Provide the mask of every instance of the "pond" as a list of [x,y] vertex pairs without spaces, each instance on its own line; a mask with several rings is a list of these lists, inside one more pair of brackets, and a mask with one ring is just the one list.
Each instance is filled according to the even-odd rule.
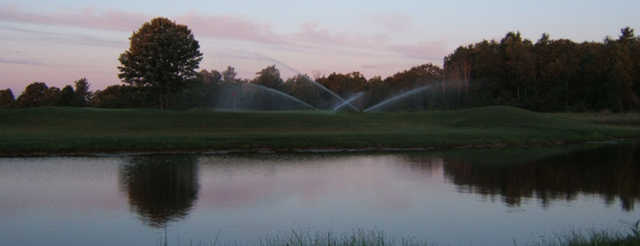
[[164,245],[196,245],[215,241],[219,244],[256,244],[259,240],[293,232],[348,234],[358,230],[377,231],[392,239],[408,238],[447,245],[503,245],[524,244],[573,232],[595,230],[626,231],[640,216],[634,205],[640,198],[640,147],[637,143],[573,147],[494,150],[464,150],[441,153],[394,153],[251,155],[149,155],[86,157],[0,158],[0,245]]

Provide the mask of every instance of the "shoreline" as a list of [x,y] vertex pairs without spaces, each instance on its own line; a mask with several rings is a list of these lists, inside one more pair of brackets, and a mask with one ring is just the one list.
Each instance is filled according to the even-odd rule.
[[486,144],[446,145],[422,147],[371,147],[351,148],[347,147],[341,148],[324,148],[320,147],[312,148],[271,148],[267,147],[257,148],[239,148],[202,150],[194,149],[190,150],[184,149],[148,150],[132,151],[122,151],[118,150],[108,151],[39,151],[16,153],[9,154],[0,152],[0,158],[27,158],[50,157],[102,157],[125,156],[160,155],[183,155],[187,154],[196,155],[221,155],[244,154],[321,154],[348,153],[394,153],[425,152],[446,151],[472,149],[475,150],[490,150],[514,148],[553,147],[593,144],[619,144],[640,140],[637,138],[618,138],[609,140],[591,141],[559,141],[543,143],[538,142],[526,144],[508,144],[504,143]]

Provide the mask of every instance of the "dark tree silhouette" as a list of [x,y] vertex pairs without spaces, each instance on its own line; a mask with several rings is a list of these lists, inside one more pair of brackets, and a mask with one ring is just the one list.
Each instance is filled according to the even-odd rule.
[[277,89],[281,88],[284,82],[280,76],[280,72],[279,71],[274,65],[267,67],[256,73],[257,77],[251,82],[257,84],[259,84],[268,87]]
[[457,102],[462,106],[479,106],[496,104],[517,106],[538,111],[568,111],[601,110],[624,111],[637,110],[640,105],[639,91],[640,87],[640,39],[634,36],[633,28],[623,28],[618,39],[607,38],[603,43],[589,42],[578,43],[565,39],[553,40],[545,33],[535,44],[521,37],[519,33],[508,33],[500,42],[492,41],[485,41],[456,49],[454,53],[446,57],[444,63],[446,82],[460,80],[467,82],[470,90],[462,90],[465,100]]
[[86,106],[90,103],[92,95],[90,91],[90,85],[87,79],[86,78],[82,78],[74,82],[75,90],[74,89],[75,95],[75,99],[74,106]]
[[76,97],[75,93],[73,89],[69,84],[62,89],[59,101],[56,105],[63,106],[73,106],[75,105]]
[[120,85],[114,85],[95,92],[92,98],[91,105],[96,107],[115,108],[124,108],[147,107],[156,106],[151,99],[152,96],[147,87],[136,87]]
[[145,24],[130,37],[130,48],[123,53],[119,59],[121,66],[117,66],[120,71],[119,76],[124,82],[135,86],[152,88],[158,100],[161,109],[167,108],[169,103],[169,96],[183,89],[187,81],[196,78],[196,71],[202,58],[202,54],[199,50],[199,44],[187,26],[178,24],[166,18],[156,18]]
[[227,82],[234,82],[236,79],[237,74],[234,67],[228,66],[226,70],[222,72],[222,76],[224,81]]
[[203,83],[204,84],[212,84],[221,82],[222,78],[222,74],[216,70],[212,69],[208,72],[205,68],[199,72],[197,76],[199,81]]
[[46,105],[47,97],[48,93],[48,89],[47,85],[43,82],[35,82],[28,85],[23,92],[17,99],[16,104],[19,107],[37,107],[41,106]]
[[331,73],[329,76],[325,77],[324,76],[317,79],[317,82],[322,84],[329,89],[340,95],[342,97],[347,97],[352,94],[365,90],[367,81],[365,77],[361,73],[357,72],[352,72],[347,74]]
[[7,108],[13,106],[15,99],[11,89],[6,89],[4,90],[0,90],[0,108]]

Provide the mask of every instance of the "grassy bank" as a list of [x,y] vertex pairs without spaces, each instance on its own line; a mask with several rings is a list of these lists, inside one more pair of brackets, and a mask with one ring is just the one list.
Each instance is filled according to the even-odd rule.
[[563,142],[595,141],[619,138],[635,138],[640,136],[640,128],[632,124],[620,125],[594,121],[592,117],[576,114],[542,114],[511,107],[497,106],[453,111],[387,113],[335,113],[318,111],[298,112],[215,112],[208,110],[174,111],[163,112],[149,109],[42,108],[20,109],[0,109],[0,155],[23,155],[71,153],[157,151],[204,151],[228,149],[254,150],[265,149],[288,151],[299,148],[432,148],[500,146],[535,145],[555,144]]
[[617,233],[597,232],[589,235],[576,234],[562,238],[552,241],[544,241],[532,245],[543,246],[636,246],[640,245],[640,236],[636,235],[625,235]]
[[[259,240],[255,244],[247,243],[249,244],[235,243],[231,244],[223,242],[218,242],[217,235],[216,238],[208,242],[189,242],[190,245],[248,245],[271,246],[417,246],[440,245],[452,245],[418,240],[411,237],[398,238],[390,238],[384,232],[378,231],[372,231],[356,230],[351,233],[340,234],[330,233],[311,233],[297,232],[293,230],[289,233],[269,236]],[[521,242],[513,241],[513,245],[552,246],[636,246],[640,245],[640,236],[636,228],[632,228],[632,233],[617,233],[603,232],[581,233],[576,232],[569,235],[559,236],[553,239],[542,238],[539,242]],[[172,245],[169,240],[166,245]]]

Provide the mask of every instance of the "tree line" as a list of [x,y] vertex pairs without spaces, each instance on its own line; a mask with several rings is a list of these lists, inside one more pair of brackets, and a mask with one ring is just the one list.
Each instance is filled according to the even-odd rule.
[[640,39],[634,35],[633,29],[627,27],[621,30],[620,36],[616,39],[607,38],[602,42],[588,42],[578,43],[565,39],[552,40],[546,33],[534,43],[521,37],[520,33],[509,32],[501,41],[484,41],[470,45],[460,47],[444,59],[445,81],[455,81],[462,92],[459,105],[480,105],[495,104],[512,105],[538,111],[592,111],[609,110],[619,112],[624,111],[637,110],[640,102]]
[[74,82],[73,86],[67,85],[61,89],[53,86],[49,87],[43,82],[35,82],[28,85],[24,90],[20,96],[16,99],[11,89],[0,90],[0,108],[8,108],[10,107],[21,108],[47,106],[73,106],[77,107],[94,106],[92,101],[94,93],[90,91],[90,84],[85,77]]
[[[244,85],[250,84],[277,90],[297,98],[317,108],[330,108],[336,104],[335,97],[318,87],[315,83],[322,85],[344,99],[365,92],[354,104],[365,108],[404,92],[417,88],[429,88],[395,103],[395,107],[403,110],[451,109],[490,105],[510,105],[537,111],[595,111],[608,110],[617,112],[637,110],[640,105],[640,40],[631,28],[624,28],[617,39],[606,38],[603,42],[588,42],[578,43],[565,39],[552,40],[546,33],[535,42],[522,38],[519,32],[509,32],[500,41],[488,40],[460,47],[444,58],[443,67],[431,64],[419,65],[384,78],[378,76],[367,78],[359,72],[345,73],[333,73],[314,78],[301,74],[284,80],[275,65],[264,68],[252,79],[237,78],[236,68],[230,67],[223,71],[205,70],[195,71],[202,57],[197,43],[186,26],[178,25],[164,18],[157,18],[147,23],[130,37],[132,47],[120,56],[119,76],[125,83],[92,92],[85,78],[59,89],[38,81],[29,85],[16,100],[10,89],[0,91],[0,107],[77,106],[116,108],[150,107],[179,109],[216,107],[220,98],[227,97],[236,100]],[[257,103],[256,109],[273,109],[275,95],[263,93],[251,96]],[[156,54],[164,47],[172,47],[169,54]],[[149,33],[162,33],[155,40]]]
[[[94,107],[111,108],[158,108],[162,102],[169,108],[178,109],[216,107],[216,99],[228,87],[240,87],[245,84],[254,84],[281,91],[319,108],[327,108],[336,103],[335,98],[312,83],[313,80],[345,99],[361,91],[368,91],[367,100],[372,102],[379,101],[401,91],[418,86],[438,82],[442,76],[442,70],[437,66],[430,64],[417,66],[384,79],[378,76],[368,79],[358,72],[354,72],[345,74],[333,73],[313,79],[307,75],[297,75],[285,80],[281,79],[279,70],[273,65],[265,68],[258,72],[255,78],[250,80],[236,77],[235,68],[230,66],[222,72],[204,69],[198,72],[195,78],[187,81],[180,92],[169,95],[165,101],[159,102],[156,98],[156,92],[152,87],[128,85],[112,85],[101,90],[89,91],[89,82],[85,77],[73,83],[76,86],[66,85],[62,90],[53,86],[49,87],[43,82],[35,82],[28,85],[19,97],[15,98],[11,89],[0,90],[0,107],[11,107],[18,108],[48,106]],[[265,107],[260,109],[268,109],[268,101],[275,96],[268,94],[262,94],[262,100]]]

